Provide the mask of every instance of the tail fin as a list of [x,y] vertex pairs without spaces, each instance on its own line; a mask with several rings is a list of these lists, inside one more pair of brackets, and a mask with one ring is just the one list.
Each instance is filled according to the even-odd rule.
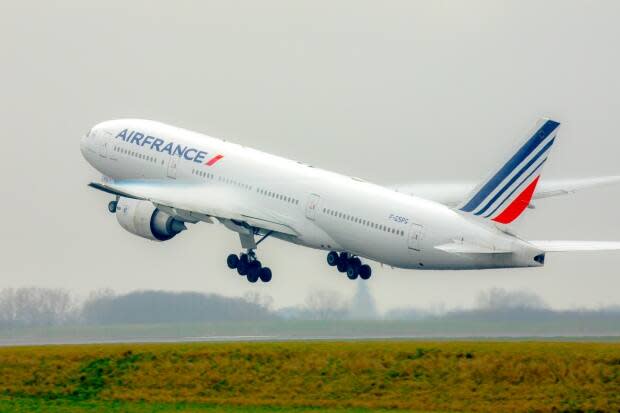
[[508,160],[503,162],[500,166],[490,177],[475,188],[457,208],[462,211],[468,213],[503,224],[508,224],[517,219],[530,203],[549,153],[556,137],[559,123],[548,119],[540,119],[536,126],[523,142],[517,147]]

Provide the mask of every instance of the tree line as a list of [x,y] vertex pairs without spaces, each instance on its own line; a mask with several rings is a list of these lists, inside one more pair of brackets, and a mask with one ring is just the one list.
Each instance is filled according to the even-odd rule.
[[457,310],[407,308],[393,309],[380,316],[366,283],[359,283],[352,298],[348,299],[338,292],[321,290],[308,292],[303,304],[291,307],[274,309],[272,297],[251,292],[242,297],[227,297],[220,295],[195,292],[177,292],[149,290],[118,294],[111,290],[101,290],[91,293],[84,301],[77,300],[68,290],[32,287],[0,289],[0,328],[83,324],[90,325],[168,323],[185,323],[231,321],[304,320],[371,320],[375,319],[400,320],[440,319],[453,322],[472,321],[482,322],[544,320],[620,320],[620,308],[609,307],[598,310],[553,310],[538,296],[529,292],[492,289],[480,293],[474,308]]
[[335,292],[325,291],[315,291],[309,293],[303,306],[274,311],[271,297],[253,293],[247,294],[243,297],[227,297],[220,295],[195,292],[145,291],[137,291],[124,294],[118,294],[111,290],[101,290],[91,293],[86,300],[78,301],[68,290],[33,287],[7,288],[0,290],[0,327],[45,326],[80,324],[100,325],[105,324],[164,323],[182,323],[228,321],[258,321],[294,318],[321,320],[346,318],[350,303]]

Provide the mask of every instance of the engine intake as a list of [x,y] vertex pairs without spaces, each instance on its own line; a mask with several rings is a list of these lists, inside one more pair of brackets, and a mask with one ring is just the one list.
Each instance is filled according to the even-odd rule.
[[117,220],[124,229],[133,234],[148,239],[156,241],[165,241],[172,238],[182,231],[187,229],[183,221],[178,220],[168,214],[163,212],[154,206],[151,202],[126,198],[120,198],[116,212]]

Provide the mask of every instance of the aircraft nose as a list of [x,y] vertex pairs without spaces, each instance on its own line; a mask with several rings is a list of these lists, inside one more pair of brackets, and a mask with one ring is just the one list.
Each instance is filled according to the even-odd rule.
[[80,140],[80,150],[83,156],[88,159],[87,155],[88,155],[89,150],[92,151],[92,147],[91,142],[93,139],[93,134],[94,128],[91,128],[90,130],[83,135],[82,136]]

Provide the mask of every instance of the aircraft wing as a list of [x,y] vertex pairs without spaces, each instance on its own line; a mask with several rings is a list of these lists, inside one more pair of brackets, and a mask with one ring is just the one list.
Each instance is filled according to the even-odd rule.
[[243,195],[242,191],[234,191],[225,186],[207,186],[199,184],[166,180],[107,180],[103,183],[91,183],[89,186],[107,193],[129,198],[149,201],[161,208],[185,220],[197,222],[201,220],[209,223],[211,217],[223,220],[228,220],[247,223],[249,226],[296,236],[300,234],[292,226],[288,225],[285,218],[256,208]]
[[[400,192],[438,202],[448,206],[455,207],[460,204],[475,187],[475,183],[462,182],[458,183],[438,183],[408,184],[392,186],[391,188]],[[574,179],[554,180],[544,180],[539,183],[532,199],[539,199],[575,193],[579,190],[612,184],[620,182],[620,176],[606,176],[604,177],[598,177]]]

